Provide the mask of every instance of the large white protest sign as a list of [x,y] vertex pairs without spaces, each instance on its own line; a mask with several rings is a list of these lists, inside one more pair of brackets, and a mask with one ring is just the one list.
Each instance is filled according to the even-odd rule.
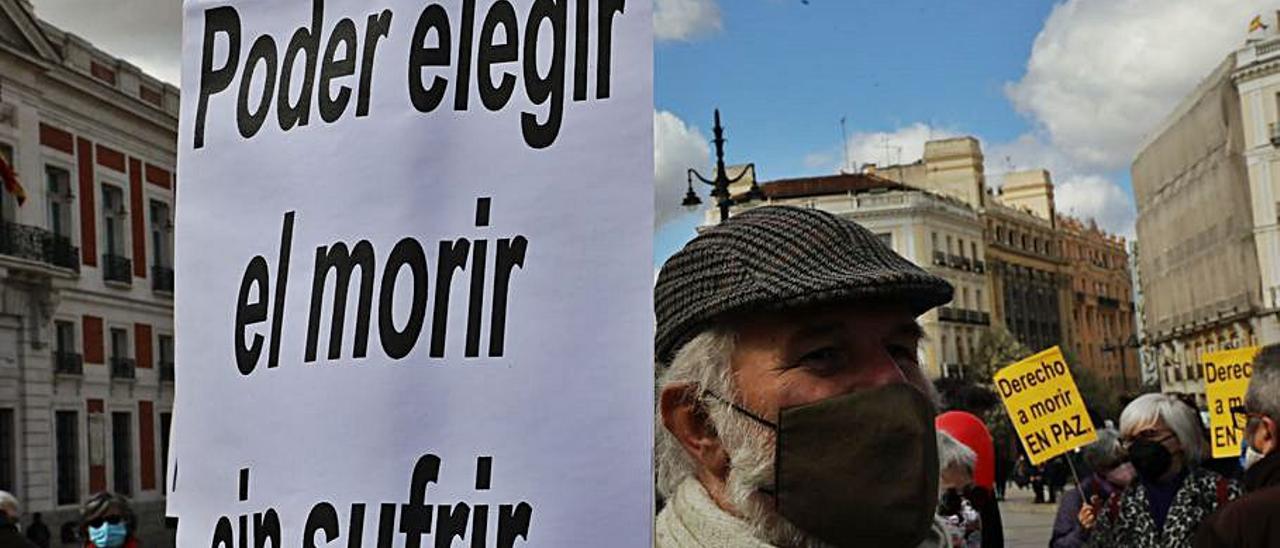
[[245,547],[520,546],[650,546],[652,512],[652,18],[649,0],[187,0],[185,6],[183,92],[178,192],[178,372],[169,502],[181,546]]

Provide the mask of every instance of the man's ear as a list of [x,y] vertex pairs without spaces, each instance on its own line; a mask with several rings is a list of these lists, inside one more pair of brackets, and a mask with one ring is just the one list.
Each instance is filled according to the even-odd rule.
[[1263,416],[1259,425],[1258,431],[1258,435],[1261,439],[1258,449],[1264,454],[1268,454],[1280,451],[1280,423],[1271,417]]
[[662,420],[665,427],[680,443],[688,454],[704,468],[718,476],[723,477],[722,472],[727,473],[728,459],[705,407],[698,397],[699,392],[696,386],[689,384],[677,384],[665,387],[659,395]]

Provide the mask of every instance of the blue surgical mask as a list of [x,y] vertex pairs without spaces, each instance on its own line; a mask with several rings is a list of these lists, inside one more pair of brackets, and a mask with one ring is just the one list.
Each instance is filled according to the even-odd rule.
[[91,542],[98,548],[119,548],[123,545],[128,533],[125,523],[103,523],[101,526],[89,528],[89,534]]

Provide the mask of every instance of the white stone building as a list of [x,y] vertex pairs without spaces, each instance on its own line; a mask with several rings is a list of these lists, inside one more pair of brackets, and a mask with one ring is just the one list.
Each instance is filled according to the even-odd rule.
[[64,524],[78,519],[78,505],[95,491],[111,490],[130,495],[139,514],[142,536],[150,547],[172,543],[163,526],[164,466],[173,397],[172,238],[179,91],[76,37],[39,20],[26,0],[0,0],[0,153],[13,167],[27,198],[20,204],[14,192],[0,192],[0,488],[17,494],[28,512],[41,512],[57,538]]

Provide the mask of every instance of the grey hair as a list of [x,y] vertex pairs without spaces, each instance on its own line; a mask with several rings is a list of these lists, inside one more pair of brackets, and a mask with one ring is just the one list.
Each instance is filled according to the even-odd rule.
[[1203,458],[1205,445],[1201,422],[1197,412],[1173,394],[1149,393],[1138,397],[1127,405],[1120,416],[1120,435],[1126,438],[1131,438],[1139,431],[1158,422],[1168,427],[1180,441],[1187,464],[1199,464]]
[[20,504],[17,498],[12,494],[6,491],[0,491],[0,512],[8,513],[11,517],[16,518],[21,515]]
[[971,479],[975,470],[977,456],[973,450],[957,440],[947,432],[937,431],[939,470],[943,471],[953,468],[958,468],[964,471],[966,476]]
[[1125,455],[1121,445],[1119,432],[1110,428],[1102,428],[1097,430],[1097,440],[1082,449],[1082,457],[1087,466],[1094,471],[1103,471],[1108,470],[1122,463],[1125,459]]
[[1274,344],[1263,348],[1255,359],[1252,368],[1252,376],[1246,394],[1245,402],[1246,408],[1253,412],[1261,414],[1280,422],[1280,344]]
[[[732,332],[723,328],[713,328],[703,332],[686,344],[678,351],[670,364],[659,364],[656,369],[659,373],[656,385],[658,396],[667,387],[675,385],[689,385],[695,387],[699,397],[709,392],[731,401],[736,401],[736,389],[729,364],[736,338]],[[666,498],[672,497],[681,483],[694,474],[696,466],[679,441],[663,424],[663,419],[660,407],[655,410],[655,462],[658,492]]]

